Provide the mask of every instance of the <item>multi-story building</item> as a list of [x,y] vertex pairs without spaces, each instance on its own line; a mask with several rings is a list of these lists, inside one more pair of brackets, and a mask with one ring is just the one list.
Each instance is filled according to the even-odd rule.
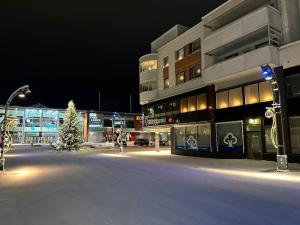
[[300,77],[299,73],[300,57],[299,49],[300,45],[300,0],[230,0],[203,17],[201,22],[189,29],[180,25],[175,26],[150,44],[152,53],[140,58],[140,102],[143,107],[144,119],[144,129],[164,133],[172,133],[169,136],[172,143],[172,152],[176,154],[188,154],[218,157],[244,157],[262,159],[275,158],[276,152],[271,142],[270,132],[272,120],[264,118],[265,108],[271,105],[273,99],[271,83],[264,80],[260,73],[262,65],[268,64],[274,68],[283,66],[287,90],[288,122],[290,136],[287,151],[291,158],[299,160],[300,148],[300,120],[297,116],[300,112],[297,108],[298,99],[300,91],[299,85]]
[[[40,104],[36,104],[36,105],[29,107],[10,106],[8,110],[8,117],[16,121],[15,126],[11,127],[10,131],[13,138],[13,144],[23,143],[29,144],[34,143],[55,143],[57,140],[59,132],[59,127],[63,122],[65,111],[64,109],[58,109],[48,108]],[[114,129],[119,128],[122,122],[123,131],[129,141],[133,141],[141,135],[145,135],[139,131],[141,131],[142,127],[141,115],[133,113],[119,113],[123,120],[113,123],[113,112],[103,112],[82,110],[78,110],[78,116],[80,128],[84,141],[93,143],[108,142],[112,142],[114,139]],[[0,125],[4,117],[5,107],[0,105]]]

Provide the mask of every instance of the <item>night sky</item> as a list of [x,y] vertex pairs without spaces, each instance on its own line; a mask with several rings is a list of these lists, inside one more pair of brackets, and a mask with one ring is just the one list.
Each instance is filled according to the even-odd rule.
[[12,105],[31,105],[39,102],[49,107],[60,108],[65,108],[68,100],[73,99],[78,109],[98,109],[98,92],[101,91],[101,110],[129,112],[129,94],[133,95],[133,111],[139,112],[138,93],[138,61],[139,57],[150,52],[150,43],[164,32],[176,24],[180,24],[190,27],[197,24],[205,14],[226,1],[224,0],[147,0],[120,0],[116,1],[84,0],[8,0],[0,3],[0,104],[4,104],[10,93],[21,85],[27,84],[31,86],[32,94],[25,100],[15,100]]

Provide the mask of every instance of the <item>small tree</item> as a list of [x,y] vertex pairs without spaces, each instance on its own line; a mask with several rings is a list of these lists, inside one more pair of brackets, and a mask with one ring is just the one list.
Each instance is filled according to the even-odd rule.
[[68,103],[68,107],[64,116],[64,120],[63,123],[60,128],[58,141],[57,146],[57,150],[67,150],[72,151],[76,150],[76,152],[79,148],[79,144],[82,143],[82,138],[81,138],[79,122],[74,102],[72,100]]

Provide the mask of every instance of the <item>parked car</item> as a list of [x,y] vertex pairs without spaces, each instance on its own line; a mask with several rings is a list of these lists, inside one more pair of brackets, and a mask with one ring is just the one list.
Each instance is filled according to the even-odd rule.
[[141,146],[149,146],[149,140],[147,139],[137,139],[134,141],[134,145]]

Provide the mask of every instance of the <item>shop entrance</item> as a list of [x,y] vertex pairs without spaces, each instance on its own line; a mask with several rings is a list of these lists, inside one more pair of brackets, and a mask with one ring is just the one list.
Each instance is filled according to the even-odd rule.
[[246,132],[247,140],[247,146],[248,158],[251,159],[262,159],[262,152],[263,148],[262,143],[261,121],[260,119],[249,119],[247,122],[247,134]]

